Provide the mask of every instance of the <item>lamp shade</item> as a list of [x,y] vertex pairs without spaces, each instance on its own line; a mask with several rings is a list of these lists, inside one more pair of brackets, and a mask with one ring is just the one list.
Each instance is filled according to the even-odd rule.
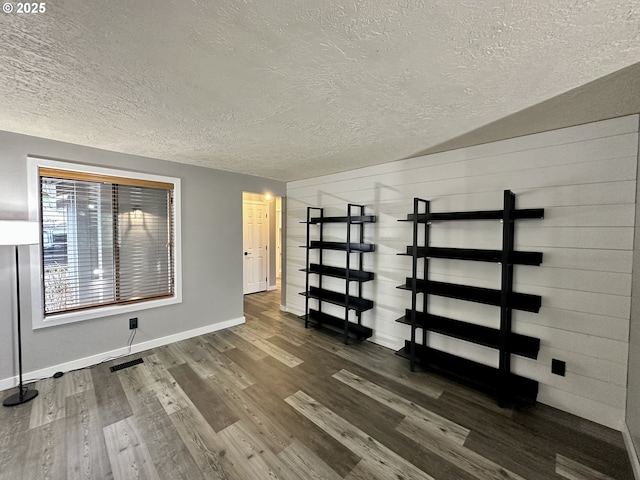
[[21,221],[16,221],[10,220],[4,221],[0,220],[0,245],[19,245],[38,244],[40,240],[39,222]]

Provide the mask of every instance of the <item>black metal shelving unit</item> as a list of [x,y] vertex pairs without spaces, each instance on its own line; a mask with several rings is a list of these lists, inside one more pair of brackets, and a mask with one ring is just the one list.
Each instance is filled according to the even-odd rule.
[[[413,223],[413,242],[402,255],[412,256],[412,274],[405,283],[396,288],[411,291],[411,307],[396,321],[411,326],[411,336],[403,348],[395,353],[410,360],[410,370],[415,370],[416,362],[428,369],[453,378],[496,396],[500,405],[516,400],[535,401],[539,384],[535,381],[511,373],[511,354],[536,359],[539,352],[540,339],[512,333],[512,310],[522,310],[537,313],[541,306],[541,296],[513,292],[513,265],[541,265],[543,253],[514,251],[515,221],[522,219],[542,219],[545,209],[515,209],[515,194],[505,189],[503,210],[430,213],[430,201],[414,197],[413,213],[401,221]],[[448,248],[430,246],[430,229],[433,222],[461,220],[500,220],[502,224],[502,250]],[[491,289],[429,280],[429,258],[438,258],[499,263],[501,267],[501,289]],[[431,314],[428,310],[428,299],[432,295],[496,306],[500,308],[500,325],[498,329]],[[433,332],[496,349],[499,354],[499,364],[497,368],[489,366],[428,347],[428,332]],[[418,278],[419,262],[422,262],[423,278]],[[419,329],[422,337],[417,339]]]
[[[373,308],[374,301],[363,298],[362,291],[363,283],[374,279],[374,273],[363,270],[363,254],[375,251],[375,245],[364,242],[364,224],[377,222],[374,215],[365,215],[365,206],[348,203],[346,216],[324,216],[324,209],[319,207],[307,207],[306,230],[306,268],[300,270],[306,273],[305,291],[299,294],[305,296],[305,314],[299,317],[305,321],[305,329],[310,325],[328,329],[342,334],[346,345],[351,340],[362,341],[372,336],[373,332],[371,328],[362,325],[362,313]],[[346,228],[346,242],[324,241],[326,224],[344,224]],[[324,263],[324,254],[326,250],[345,251],[345,267],[332,266]],[[324,277],[344,279],[344,292],[338,292],[324,288],[323,283]],[[323,312],[323,303],[337,305],[345,309],[342,318]],[[318,263],[309,261],[311,250],[317,250]],[[318,240],[311,240],[313,225],[318,227],[317,236]],[[317,300],[317,309],[310,308],[310,299]],[[317,285],[311,285],[310,279],[314,275],[317,279]],[[356,284],[352,291],[352,283]]]

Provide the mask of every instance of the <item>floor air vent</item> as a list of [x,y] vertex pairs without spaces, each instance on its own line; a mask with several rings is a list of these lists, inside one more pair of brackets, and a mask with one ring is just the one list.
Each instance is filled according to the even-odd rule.
[[142,358],[139,358],[134,360],[129,361],[116,365],[110,367],[110,372],[114,372],[133,366],[144,362]]

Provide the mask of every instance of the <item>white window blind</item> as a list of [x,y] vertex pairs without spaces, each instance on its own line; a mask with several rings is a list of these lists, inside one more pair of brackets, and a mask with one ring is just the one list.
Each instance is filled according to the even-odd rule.
[[46,168],[39,168],[42,231],[44,315],[51,315],[91,308],[140,302],[174,296],[174,237],[173,184]]

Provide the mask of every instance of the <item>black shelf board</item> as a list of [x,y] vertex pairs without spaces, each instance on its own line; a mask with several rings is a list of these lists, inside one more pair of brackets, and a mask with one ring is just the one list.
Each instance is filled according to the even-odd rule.
[[[431,314],[425,314],[422,312],[416,312],[416,325],[421,328],[470,342],[498,349],[500,348],[500,330]],[[537,359],[540,346],[540,340],[536,338],[514,333],[510,333],[510,347],[511,353],[533,359]],[[396,320],[400,323],[411,325],[411,310],[407,309],[404,316]]]
[[[315,287],[309,287],[309,292],[302,292],[299,294],[305,296],[344,307],[347,307],[347,302],[345,302],[345,294]],[[373,301],[353,296],[348,297],[348,308],[359,312],[363,312],[372,309],[374,305]]]
[[[309,222],[300,222],[303,223],[315,224],[330,223],[349,223],[349,218],[346,216],[332,216],[330,217],[313,217],[309,219]],[[374,223],[377,221],[376,216],[372,215],[362,215],[360,216],[351,216],[351,224]]]
[[[425,346],[416,343],[416,359],[423,368],[453,379],[489,394],[499,396],[500,392],[501,372],[496,368],[492,367]],[[535,403],[538,391],[538,382],[509,372],[508,377],[508,390],[515,399],[528,403]],[[410,359],[410,342],[405,340],[405,347],[395,353],[405,359]]]
[[[502,250],[471,249],[453,248],[431,247],[417,247],[417,256],[420,258],[436,258],[477,261],[490,262],[498,263],[502,261]],[[510,256],[509,263],[523,265],[541,265],[543,254],[539,252],[513,251]],[[406,246],[406,252],[398,255],[413,256],[413,246]]]
[[[444,221],[467,220],[499,220],[503,219],[503,210],[487,210],[483,211],[447,212],[418,214],[417,220],[419,224],[431,221]],[[542,219],[544,216],[544,208],[537,208],[535,209],[517,209],[513,211],[513,219]],[[401,221],[414,222],[414,214],[408,214],[406,219],[398,220]]]
[[[352,338],[360,341],[369,338],[373,335],[373,331],[371,328],[324,313],[311,309],[309,311],[308,321],[315,326],[325,328],[344,335],[345,323],[348,324],[347,334],[348,338]],[[298,317],[303,320],[307,319],[305,314]]]
[[[497,306],[501,306],[501,291],[493,289],[448,283],[417,279],[416,283],[417,291],[440,296],[479,303]],[[536,295],[518,293],[512,292],[509,296],[508,303],[508,307],[513,309],[531,312],[538,313],[541,306],[541,297]],[[408,277],[405,284],[396,287],[405,290],[412,290],[412,279]]]
[[[308,269],[300,269],[300,271],[343,279],[347,279],[347,269],[342,267],[335,267],[311,263]],[[364,282],[369,281],[374,279],[374,273],[366,271],[350,269],[349,272],[349,278],[351,281]]]
[[[311,241],[309,247],[311,249],[318,249],[333,250],[346,251],[371,252],[375,251],[375,245],[366,243],[354,243],[338,242],[316,241]],[[306,248],[306,245],[301,247]]]

